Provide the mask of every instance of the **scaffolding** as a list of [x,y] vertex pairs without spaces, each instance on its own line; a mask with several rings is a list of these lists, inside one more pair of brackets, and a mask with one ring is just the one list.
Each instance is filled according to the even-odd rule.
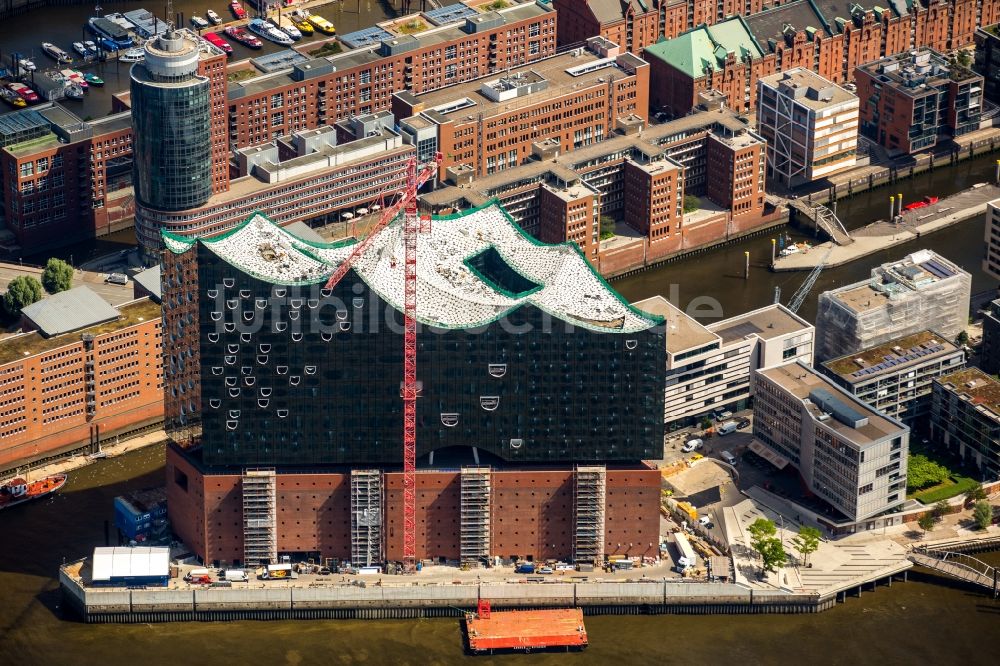
[[597,565],[603,564],[604,554],[605,513],[606,497],[606,468],[602,466],[577,466],[574,476],[574,561],[578,563],[591,563]]
[[381,564],[382,559],[383,476],[381,470],[351,470],[351,553],[352,563],[356,566],[372,566]]
[[244,563],[252,567],[277,562],[276,495],[276,477],[274,469],[246,469],[242,477]]
[[490,557],[491,537],[491,471],[489,467],[477,466],[470,466],[461,468],[461,530],[460,557],[462,564],[476,566]]

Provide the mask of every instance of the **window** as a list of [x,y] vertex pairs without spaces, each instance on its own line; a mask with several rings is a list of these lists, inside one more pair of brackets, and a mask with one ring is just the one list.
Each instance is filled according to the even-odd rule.
[[271,126],[274,127],[282,125],[284,123],[284,119],[283,112],[280,112],[272,114],[271,119]]
[[49,161],[48,157],[41,157],[37,162],[36,168],[39,173],[47,170]]
[[25,177],[33,175],[34,171],[34,162],[25,162],[20,165],[20,177]]
[[365,70],[360,73],[359,78],[359,82],[362,84],[367,84],[371,82],[371,74],[370,70]]
[[457,71],[457,65],[453,64],[448,64],[450,65],[446,65],[445,72],[445,79],[451,79],[455,78]]
[[281,108],[283,105],[283,93],[279,93],[271,96],[271,109]]
[[457,45],[451,45],[446,47],[445,52],[445,59],[455,59],[457,55]]

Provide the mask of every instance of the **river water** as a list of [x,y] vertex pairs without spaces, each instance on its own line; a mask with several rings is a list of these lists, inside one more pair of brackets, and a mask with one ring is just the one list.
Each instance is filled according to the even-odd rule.
[[[104,544],[104,520],[113,521],[112,497],[127,491],[163,483],[163,446],[155,446],[103,461],[72,473],[66,487],[55,496],[3,512],[0,517],[0,663],[28,665],[127,665],[164,666],[238,663],[275,665],[386,664],[450,664],[465,660],[486,664],[514,664],[515,657],[475,658],[463,656],[458,619],[375,621],[297,621],[157,624],[151,625],[86,625],[63,615],[55,574],[61,561],[89,554],[94,546]],[[816,664],[995,664],[996,633],[1000,625],[1000,602],[931,575],[911,572],[910,582],[877,589],[820,614],[769,616],[607,616],[587,618],[590,646],[583,654],[520,657],[534,664],[788,664],[806,660]],[[1000,552],[980,556],[1000,566]]]

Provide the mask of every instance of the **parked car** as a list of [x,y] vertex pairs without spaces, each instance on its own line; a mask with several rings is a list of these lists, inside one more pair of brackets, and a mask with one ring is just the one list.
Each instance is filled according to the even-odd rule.
[[703,447],[703,440],[696,438],[687,441],[681,448],[682,452],[689,453],[697,450]]
[[535,565],[529,562],[525,562],[517,565],[515,569],[515,573],[522,574],[535,574]]
[[554,570],[550,567],[546,566],[542,566],[544,567],[539,568],[536,573],[545,575],[554,573]]
[[737,462],[737,458],[729,451],[722,451],[719,455],[722,460],[731,465],[735,465]]
[[733,416],[732,412],[727,409],[723,408],[715,409],[713,413],[716,421],[723,421],[732,417]]
[[124,274],[118,273],[111,273],[106,276],[105,281],[107,283],[122,285],[128,284],[128,276]]
[[748,428],[751,424],[750,419],[744,417],[737,420],[737,429],[741,429],[740,430]]
[[574,565],[566,563],[557,563],[555,567],[555,571],[574,571],[575,569]]

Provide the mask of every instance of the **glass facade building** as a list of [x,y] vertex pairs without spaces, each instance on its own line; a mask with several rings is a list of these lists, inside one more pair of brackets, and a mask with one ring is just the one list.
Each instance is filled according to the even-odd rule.
[[210,83],[208,78],[197,74],[198,46],[179,34],[168,33],[146,44],[146,62],[135,64],[131,71],[131,93],[134,134],[134,186],[137,199],[143,206],[164,211],[179,211],[203,205],[212,194],[210,102]]

